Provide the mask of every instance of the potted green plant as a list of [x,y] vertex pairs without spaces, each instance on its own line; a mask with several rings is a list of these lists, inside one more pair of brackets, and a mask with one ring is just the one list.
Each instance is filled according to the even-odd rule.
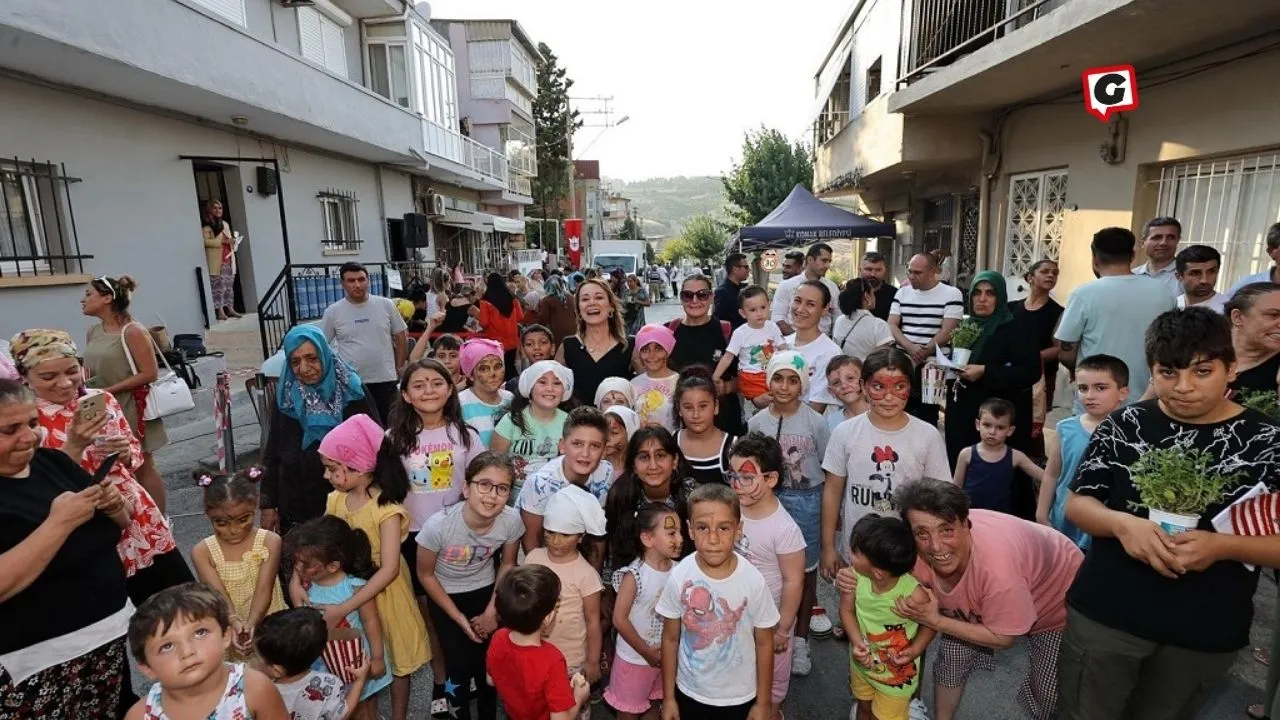
[[1131,480],[1139,495],[1141,503],[1130,503],[1134,509],[1147,508],[1149,518],[1171,536],[1197,527],[1201,514],[1209,505],[1222,499],[1226,490],[1237,478],[1237,474],[1223,474],[1212,469],[1215,459],[1211,454],[1182,445],[1150,450],[1130,467]]
[[965,318],[957,327],[953,333],[951,339],[952,352],[951,359],[955,365],[960,366],[968,364],[973,346],[981,335],[981,326],[969,318]]
[[1273,419],[1280,419],[1280,402],[1275,391],[1252,391],[1244,394],[1240,400],[1240,404],[1251,409],[1259,411]]

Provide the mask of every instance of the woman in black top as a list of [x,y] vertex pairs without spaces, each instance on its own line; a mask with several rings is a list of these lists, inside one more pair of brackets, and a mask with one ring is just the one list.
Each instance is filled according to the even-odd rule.
[[1036,262],[1024,277],[1029,285],[1029,294],[1025,299],[1008,303],[1014,317],[1023,322],[1023,327],[1034,328],[1043,369],[1047,401],[1047,407],[1051,408],[1056,387],[1056,379],[1059,365],[1058,352],[1053,335],[1064,308],[1049,295],[1058,282],[1059,270],[1057,262],[1045,258]]
[[6,717],[37,718],[119,718],[135,698],[126,684],[129,673],[125,643],[129,612],[124,569],[115,547],[123,526],[129,522],[128,507],[118,492],[98,483],[61,451],[40,448],[38,412],[34,395],[18,381],[0,379],[0,713]]
[[[668,325],[677,339],[668,361],[669,367],[682,374],[690,366],[701,365],[713,371],[727,347],[732,330],[727,322],[716,320],[712,313],[713,290],[710,279],[704,275],[694,274],[683,279],[679,295],[685,317]],[[715,424],[724,431],[737,435],[745,434],[746,430],[736,386],[737,360],[735,360],[724,375],[724,387],[720,388]]]
[[1280,285],[1268,282],[1246,284],[1225,304],[1224,312],[1232,327],[1232,339],[1236,357],[1236,379],[1229,384],[1231,397],[1239,402],[1247,395],[1260,392],[1276,393],[1280,384]]
[[565,338],[558,349],[556,360],[571,370],[574,376],[573,396],[583,405],[593,405],[597,388],[605,378],[615,376],[629,379],[633,377],[632,352],[633,339],[625,334],[622,305],[604,280],[591,279],[582,281],[574,294],[574,303],[578,313],[577,334]]

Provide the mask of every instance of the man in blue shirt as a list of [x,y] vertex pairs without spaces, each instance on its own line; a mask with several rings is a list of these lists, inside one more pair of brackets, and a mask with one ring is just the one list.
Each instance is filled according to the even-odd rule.
[[751,272],[746,254],[735,252],[728,255],[724,264],[725,278],[714,293],[714,314],[717,320],[729,322],[734,329],[743,324],[746,320],[741,316],[739,294],[746,285]]
[[1235,282],[1225,294],[1228,299],[1234,296],[1235,292],[1246,285],[1258,282],[1275,282],[1280,281],[1280,272],[1277,272],[1277,267],[1280,263],[1280,221],[1269,227],[1265,239],[1267,255],[1272,259],[1271,267],[1258,273],[1244,276]]

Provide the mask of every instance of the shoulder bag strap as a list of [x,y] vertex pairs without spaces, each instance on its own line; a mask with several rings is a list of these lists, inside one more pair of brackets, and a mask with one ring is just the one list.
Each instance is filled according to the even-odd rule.
[[130,350],[126,336],[127,329],[132,325],[137,325],[144,333],[147,337],[153,349],[153,353],[160,358],[160,361],[171,375],[173,370],[167,359],[148,329],[136,321],[132,321],[121,328],[121,342],[132,373],[136,375],[138,371],[135,361]]
[[856,327],[867,314],[859,314],[856,320],[853,321],[853,324],[839,344],[839,348],[843,353],[845,343]]

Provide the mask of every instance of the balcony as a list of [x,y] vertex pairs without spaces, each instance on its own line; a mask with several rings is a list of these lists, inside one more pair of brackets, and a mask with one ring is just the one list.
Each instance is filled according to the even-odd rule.
[[1135,64],[1140,77],[1145,65],[1167,61],[1257,34],[1261,28],[1275,27],[1276,0],[1233,0],[1228,5],[1201,0],[914,0],[908,14],[910,29],[903,41],[897,92],[891,93],[888,111],[913,114],[988,111],[1023,101],[1079,91],[1081,72],[1091,67],[1118,64]]
[[232,116],[248,117],[248,131],[376,162],[404,162],[412,159],[407,149],[417,132],[415,115],[368,90],[253,35],[233,21],[180,0],[119,0],[75,3],[74,12],[64,3],[41,0],[6,0],[0,4],[0,45],[6,70],[172,112],[228,125]]
[[504,155],[455,131],[423,118],[422,123],[423,141],[428,157],[421,158],[428,163],[433,176],[439,175],[440,179],[479,191],[506,190],[508,181],[508,164]]
[[536,96],[537,92],[536,68],[533,61],[513,39],[502,40],[474,40],[468,42],[468,56],[471,72],[475,74],[496,74],[504,78],[509,78],[531,96]]
[[470,82],[471,98],[478,100],[507,100],[521,110],[527,117],[532,118],[532,99],[517,89],[507,76],[499,74],[484,74],[482,75],[473,75]]

